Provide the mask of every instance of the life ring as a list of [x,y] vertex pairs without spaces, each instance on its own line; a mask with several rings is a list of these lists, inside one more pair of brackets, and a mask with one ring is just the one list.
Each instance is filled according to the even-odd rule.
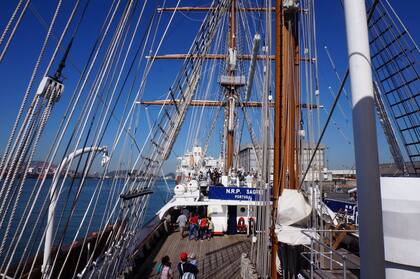
[[238,219],[237,228],[238,232],[246,232],[247,227],[245,223],[245,221],[243,217],[241,217]]

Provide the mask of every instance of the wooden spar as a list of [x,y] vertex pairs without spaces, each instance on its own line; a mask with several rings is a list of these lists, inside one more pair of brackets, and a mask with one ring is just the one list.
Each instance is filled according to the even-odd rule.
[[[207,11],[215,9],[216,8],[206,7],[177,7],[179,8],[171,7],[166,7],[164,8],[157,8],[157,11],[160,12],[167,12],[165,11],[172,12],[176,10],[176,11],[199,12],[207,12]],[[254,7],[250,7],[246,8],[240,8],[237,10],[248,12],[265,12],[269,9],[266,8]],[[276,11],[275,10],[273,7],[272,12]]]
[[[192,100],[189,106],[198,107],[215,107],[226,106],[226,103],[224,101],[204,100]],[[174,105],[180,102],[177,98],[174,102],[174,100],[169,99],[167,100],[160,100],[138,101],[137,104],[148,106]],[[252,101],[249,101],[240,103],[241,107],[246,107],[259,108],[263,106],[262,102]],[[303,103],[301,104],[297,104],[296,107],[298,109],[315,109],[319,106],[315,104],[307,104]],[[275,107],[275,103],[268,103],[268,107],[272,108]],[[299,114],[296,117],[296,127],[298,127],[299,121]],[[324,105],[319,105],[320,109]]]
[[288,27],[290,34],[290,42],[288,46],[289,50],[289,56],[290,82],[290,86],[289,90],[290,94],[290,98],[289,107],[290,113],[288,116],[288,140],[289,144],[287,145],[288,149],[289,156],[288,160],[288,172],[289,188],[296,188],[295,171],[295,137],[296,131],[295,133],[296,103],[296,99],[295,89],[296,84],[295,77],[295,59],[294,61],[295,54],[293,30],[294,28],[292,21],[288,21]]
[[288,150],[289,156],[289,161],[287,166],[288,178],[288,188],[293,189],[298,189],[298,157],[295,155],[298,148],[297,143],[297,133],[298,125],[297,125],[300,113],[295,110],[299,108],[299,91],[300,87],[299,80],[299,66],[298,43],[298,31],[297,20],[298,14],[288,13],[286,16],[288,26],[289,42],[287,46],[289,49],[288,69],[290,70],[289,81],[290,86],[288,89],[290,101],[290,113],[288,116],[289,120],[288,131],[289,135],[288,139],[289,143],[285,145]]
[[229,44],[230,48],[234,49],[235,47],[235,18],[236,4],[236,0],[232,0],[231,6],[230,23],[230,42]]
[[[230,88],[232,89],[228,89],[227,99],[227,110],[226,108],[227,116],[228,121],[224,122],[228,125],[227,133],[226,148],[226,160],[225,173],[226,175],[233,166],[234,144],[234,128],[231,126],[229,130],[229,123],[234,123],[234,116],[235,118],[234,111],[230,108],[235,104],[229,99],[236,98],[235,94],[235,88]],[[232,0],[231,3],[230,26],[230,38],[229,47],[233,52],[235,49],[235,30],[236,4],[236,0]],[[234,70],[228,69],[228,75],[234,76]]]
[[298,187],[300,181],[299,180],[300,177],[299,172],[299,161],[301,149],[301,137],[299,133],[300,129],[300,108],[303,108],[304,104],[300,104],[300,81],[299,77],[300,77],[299,73],[300,69],[300,60],[298,38],[299,30],[297,25],[295,28],[295,33],[296,35],[294,41],[294,57],[295,55],[294,64],[294,68],[296,80],[296,93],[295,95],[296,99],[296,103],[295,108],[298,110],[296,114],[295,121],[295,125],[296,131],[294,135],[296,144],[295,151],[295,164],[296,172],[295,170],[296,183],[296,187]]
[[[226,103],[222,101],[202,100],[192,100],[190,106],[196,106],[201,107],[199,106],[208,107],[217,107],[224,106],[228,105]],[[152,105],[173,105],[178,104],[179,100],[175,100],[175,102],[172,100],[156,100],[154,101],[141,101],[140,103],[147,106]],[[260,102],[253,101],[249,101],[247,102],[243,102],[240,106],[247,107],[262,107],[262,103]],[[273,106],[273,104],[269,104],[269,106]]]
[[297,52],[298,48],[297,27],[297,15],[289,12],[283,15],[284,23],[282,29],[282,53],[284,53],[282,64],[282,108],[281,134],[280,147],[284,149],[284,153],[281,159],[280,176],[280,195],[284,188],[297,189],[297,175],[298,177],[297,166],[298,160],[296,151],[298,147],[296,143],[297,139],[297,129],[299,126],[300,113],[295,110],[305,106],[299,104],[299,91],[300,87],[299,82],[299,67],[295,65],[300,63],[299,57]]
[[299,82],[298,65],[299,65],[297,49],[298,46],[297,41],[297,36],[296,15],[288,14],[287,17],[287,21],[289,33],[289,43],[286,47],[290,48],[288,52],[289,60],[288,66],[290,70],[290,86],[288,89],[290,102],[289,103],[289,108],[290,114],[288,114],[288,127],[287,131],[288,135],[288,142],[286,145],[287,151],[289,155],[287,167],[289,186],[290,189],[296,189],[298,184],[297,179],[298,171],[297,173],[298,159],[296,155],[297,147],[297,123],[299,116],[299,112],[296,112],[299,102],[298,98],[299,94],[298,90],[299,86]]
[[[178,60],[176,59],[183,60],[189,58],[209,59],[210,60],[223,60],[227,59],[227,55],[223,54],[212,54],[200,55],[198,58],[197,55],[185,54],[167,54],[165,55],[147,56],[144,58],[149,59],[161,60],[164,59],[171,59]],[[237,59],[240,60],[251,60],[252,56],[252,55],[248,54],[245,54],[241,55],[237,55]],[[266,60],[268,56],[262,55],[257,55],[256,59],[259,60]],[[270,55],[269,59],[274,60],[274,55]]]
[[289,48],[287,47],[289,43],[289,31],[286,26],[286,20],[285,15],[282,15],[282,44],[281,48],[282,56],[282,62],[281,66],[282,70],[281,98],[281,121],[280,126],[281,132],[280,145],[283,155],[280,159],[280,187],[279,194],[281,195],[282,191],[286,186],[286,182],[288,159],[288,148],[286,148],[287,143],[287,126],[288,122],[287,120],[289,95],[288,92],[289,73],[288,69],[289,57],[287,54]]
[[274,64],[275,72],[275,90],[274,129],[274,142],[273,183],[273,187],[272,191],[273,195],[273,199],[271,217],[272,218],[270,232],[272,246],[271,257],[271,279],[277,279],[277,271],[276,266],[278,250],[278,243],[275,231],[275,227],[277,216],[278,201],[280,185],[280,169],[281,151],[280,146],[281,142],[281,116],[282,114],[281,109],[282,105],[281,103],[282,73],[281,63],[283,52],[281,52],[282,40],[283,40],[282,36],[282,8],[282,0],[276,0],[275,9],[275,66]]
[[[227,59],[227,55],[223,54],[211,54],[201,55],[197,57],[197,55],[185,54],[167,54],[165,55],[145,56],[146,59],[163,60],[183,60],[189,58],[207,59],[210,60],[223,60]],[[237,55],[237,60],[250,60],[252,59],[252,55],[248,54],[241,54]],[[298,59],[300,60],[298,61],[308,62],[312,63],[316,61],[303,57]],[[263,55],[257,55],[255,60],[266,60],[267,56]],[[273,61],[275,60],[275,56],[271,54],[268,58],[269,59]]]
[[[216,107],[227,106],[226,102],[222,101],[204,100],[192,100],[190,105],[189,106]],[[150,101],[140,101],[139,104],[146,105],[146,106],[155,105],[173,105],[177,104],[181,101],[179,100],[154,100]],[[241,106],[246,107],[262,107],[262,102],[250,101],[246,102],[241,103]],[[269,104],[269,106],[273,106],[275,104]]]
[[[157,8],[157,12],[172,12],[176,11],[189,12],[206,12],[212,10],[216,9],[215,8],[209,7],[176,7],[178,8],[172,7],[166,7],[162,8]],[[242,12],[265,12],[269,10],[267,8],[257,7],[248,7],[244,8],[238,8],[236,9]],[[307,9],[296,9],[303,12],[307,12]],[[275,8],[272,8],[271,11],[275,13]],[[283,13],[288,13],[289,11],[287,10]]]

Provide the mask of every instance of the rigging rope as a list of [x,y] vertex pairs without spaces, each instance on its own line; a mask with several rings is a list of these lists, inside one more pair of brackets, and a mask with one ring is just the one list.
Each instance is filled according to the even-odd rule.
[[[6,53],[9,48],[10,44],[14,37],[15,33],[19,26],[24,15],[25,15],[27,8],[31,1],[32,0],[27,0],[27,1],[22,10],[20,14],[8,39],[5,46],[0,54],[0,63],[1,63]],[[18,3],[18,4],[11,17],[9,20],[8,24],[6,25],[5,29],[0,38],[0,46],[5,38],[15,17],[18,10],[19,10],[22,3],[22,0]]]
[[[341,82],[339,89],[335,98],[332,106],[322,130],[314,150],[310,158],[309,162],[301,179],[301,181],[298,188],[300,190],[303,184],[305,178],[307,174],[317,152],[324,135],[330,121],[333,113],[337,104],[342,91],[343,91],[345,83],[349,75],[349,69],[347,68],[346,72]],[[377,4],[380,0],[375,0],[375,1],[371,9],[369,10],[367,18],[368,23],[369,23]]]

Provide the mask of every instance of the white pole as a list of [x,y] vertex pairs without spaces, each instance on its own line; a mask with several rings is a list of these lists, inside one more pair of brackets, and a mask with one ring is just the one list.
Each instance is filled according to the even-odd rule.
[[259,43],[261,39],[260,33],[259,35],[258,33],[254,35],[254,37],[252,51],[250,66],[247,80],[246,89],[246,102],[250,99],[253,83],[255,71],[256,61],[259,49]]
[[50,193],[50,202],[48,211],[48,215],[46,233],[45,241],[44,246],[43,263],[42,268],[43,278],[48,278],[50,270],[50,257],[51,253],[54,229],[54,219],[55,211],[59,194],[57,190],[58,181],[59,181],[61,173],[66,166],[73,161],[73,159],[85,153],[96,152],[104,152],[107,156],[107,147],[88,147],[81,149],[77,150],[65,157],[55,172],[53,177],[51,190]]
[[373,87],[366,13],[365,0],[344,0],[345,18],[349,59],[353,112],[353,125],[358,193],[358,204],[360,212],[359,221],[359,232],[360,238],[359,242],[361,271],[361,278],[385,278],[383,229],[378,159],[378,155],[375,119]]

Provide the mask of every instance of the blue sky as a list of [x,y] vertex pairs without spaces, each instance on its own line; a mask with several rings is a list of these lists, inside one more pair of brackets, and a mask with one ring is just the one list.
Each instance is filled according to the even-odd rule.
[[[43,39],[45,35],[45,28],[30,9],[25,16],[21,26],[18,30],[4,61],[0,63],[0,94],[1,98],[0,107],[1,114],[0,121],[0,150],[4,149],[12,125],[15,118]],[[339,74],[343,75],[347,66],[347,54],[343,13],[341,5],[339,0],[316,0],[317,22],[317,35],[318,43],[321,102],[328,109],[332,101],[328,86],[336,92],[339,83],[330,66],[323,48],[327,46],[334,58]],[[60,119],[60,113],[66,108],[69,96],[74,89],[80,70],[82,69],[100,27],[98,23],[102,21],[111,2],[103,0],[91,0],[87,12],[88,17],[83,22],[75,40],[73,48],[70,54],[70,62],[64,71],[65,81],[65,95],[54,109],[52,118],[47,127],[46,136],[41,145],[37,159],[42,159],[42,154],[48,150],[48,136],[53,134]],[[340,129],[340,133],[333,125],[328,129],[324,142],[328,148],[327,155],[329,168],[348,168],[354,165],[353,147],[346,139],[352,140],[351,112],[349,102],[343,95],[339,103],[344,113],[337,109],[334,115],[334,119]],[[198,13],[176,15],[172,25],[159,54],[174,53],[183,53],[188,49],[199,26],[199,22],[203,15]],[[179,62],[157,62],[154,66],[151,73],[151,78],[146,88],[146,99],[163,98],[179,68]],[[390,1],[416,40],[420,37],[418,22],[419,1]],[[188,128],[181,131],[179,140],[175,144],[174,151],[164,171],[174,171],[175,161],[175,156],[183,153],[186,147]],[[0,33],[4,28],[6,23],[18,1],[0,1]],[[32,0],[33,6],[45,19],[50,19],[56,2],[44,0]],[[378,125],[378,137],[381,162],[391,162],[391,158],[382,131]],[[57,24],[57,29],[62,30],[65,21],[60,19],[69,15],[71,4],[65,3]],[[145,20],[151,16],[155,4],[162,1],[148,1],[153,4],[147,6]],[[181,1],[181,6],[190,6],[196,1]],[[215,156],[219,147],[215,144],[209,151]],[[216,131],[211,140],[216,142],[221,136]],[[157,110],[150,108],[150,114],[152,119]],[[112,121],[110,130],[116,129],[116,121]],[[51,53],[53,48],[48,48],[46,54],[47,58]],[[176,1],[170,0],[168,5],[174,6]],[[53,33],[54,41],[60,34]],[[45,58],[40,69],[46,66]],[[189,123],[191,112],[185,123]],[[322,121],[327,114],[322,113]],[[112,137],[104,139],[112,142]],[[164,19],[168,20],[170,13]],[[245,142],[250,137],[245,137]],[[35,88],[39,83],[35,82]]]

